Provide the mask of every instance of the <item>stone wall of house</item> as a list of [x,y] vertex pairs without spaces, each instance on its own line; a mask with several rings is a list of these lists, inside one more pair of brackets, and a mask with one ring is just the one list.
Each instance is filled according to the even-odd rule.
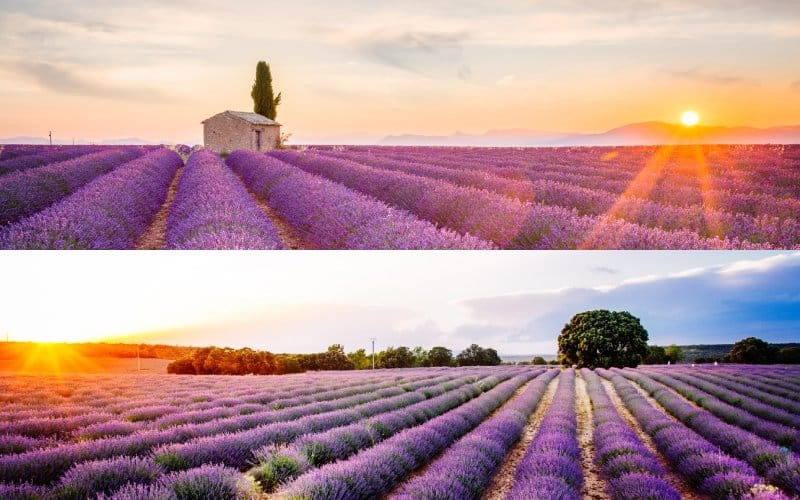
[[262,130],[261,147],[262,151],[277,147],[280,131],[280,126],[259,126],[226,114],[220,114],[206,120],[204,124],[204,146],[218,153],[223,152],[231,152],[238,149],[247,149],[256,150],[256,130]]
[[[262,129],[261,151],[263,151],[276,148],[279,142],[280,128],[279,126],[262,126],[257,128]],[[253,134],[253,149],[255,149],[255,134]]]

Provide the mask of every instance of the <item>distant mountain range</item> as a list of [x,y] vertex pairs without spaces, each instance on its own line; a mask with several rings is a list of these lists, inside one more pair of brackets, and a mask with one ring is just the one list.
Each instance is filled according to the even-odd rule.
[[800,126],[787,126],[762,129],[749,127],[694,126],[690,127],[662,122],[643,122],[622,126],[599,134],[581,134],[561,133],[522,129],[493,130],[482,134],[469,134],[457,133],[445,136],[432,136],[408,134],[387,136],[379,141],[379,145],[440,146],[604,146],[682,144],[777,144],[800,143]]
[[[450,135],[425,135],[411,134],[391,135],[381,138],[374,136],[363,136],[356,134],[325,137],[299,137],[291,144],[366,144],[422,146],[478,146],[501,147],[530,146],[605,146],[683,144],[800,144],[800,125],[765,128],[708,126],[698,125],[691,127],[663,122],[652,121],[626,125],[596,134],[586,134],[563,132],[554,132],[516,128],[512,129],[492,130],[478,134],[455,133]],[[157,144],[161,143],[135,137],[96,141],[76,139],[74,144],[94,144],[109,145],[132,144]],[[21,136],[9,138],[0,138],[0,144],[49,144],[46,137]],[[54,140],[53,144],[73,144],[72,140]],[[198,140],[190,140],[184,144],[195,144]]]

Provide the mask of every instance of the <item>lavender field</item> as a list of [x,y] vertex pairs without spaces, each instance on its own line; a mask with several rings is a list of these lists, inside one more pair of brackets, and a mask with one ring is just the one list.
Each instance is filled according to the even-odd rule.
[[689,366],[683,365],[594,371],[524,366],[404,369],[272,376],[187,376],[146,374],[0,375],[0,498],[111,498],[118,499],[269,498],[476,498],[613,498],[617,499],[738,498],[795,498],[800,492],[800,370],[783,366]]
[[540,148],[348,147],[314,147],[258,153],[240,150],[223,159],[208,151],[187,148],[87,146],[11,146],[0,150],[0,248],[191,249],[506,249],[800,249],[800,146],[695,146]]

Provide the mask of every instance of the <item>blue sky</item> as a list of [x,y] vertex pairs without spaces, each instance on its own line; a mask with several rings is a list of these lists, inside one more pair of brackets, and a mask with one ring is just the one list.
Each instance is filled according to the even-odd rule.
[[200,120],[224,109],[250,109],[249,89],[257,59],[271,62],[277,89],[284,93],[278,118],[299,141],[333,137],[363,139],[398,133],[444,134],[516,127],[565,132],[597,132],[627,123],[651,120],[675,121],[686,108],[696,109],[707,124],[770,126],[795,124],[800,113],[800,72],[794,62],[800,59],[800,3],[794,0],[543,0],[337,1],[231,1],[224,5],[208,0],[81,1],[3,0],[0,12],[0,109],[4,110],[0,136],[45,135],[50,129],[58,139],[127,137],[190,142],[200,139]]
[[7,331],[12,339],[77,341],[107,339],[205,345],[250,346],[274,351],[314,352],[332,343],[344,343],[348,350],[367,346],[369,337],[378,337],[377,345],[444,345],[458,350],[474,342],[492,346],[505,354],[555,353],[555,337],[574,313],[595,308],[627,310],[641,318],[654,343],[727,343],[752,335],[774,342],[800,340],[800,252],[609,252],[589,251],[539,252],[348,252],[245,253],[193,252],[175,254],[127,253],[123,262],[115,252],[55,253],[13,253],[0,260],[2,319],[0,334]]

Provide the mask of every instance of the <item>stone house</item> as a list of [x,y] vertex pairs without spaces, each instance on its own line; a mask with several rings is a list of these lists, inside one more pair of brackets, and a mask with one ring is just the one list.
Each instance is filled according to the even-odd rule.
[[265,151],[277,147],[280,136],[280,124],[264,116],[250,112],[241,112],[228,110],[201,121],[204,128],[204,146],[218,153],[225,152],[231,152],[238,149],[246,149],[258,151]]

